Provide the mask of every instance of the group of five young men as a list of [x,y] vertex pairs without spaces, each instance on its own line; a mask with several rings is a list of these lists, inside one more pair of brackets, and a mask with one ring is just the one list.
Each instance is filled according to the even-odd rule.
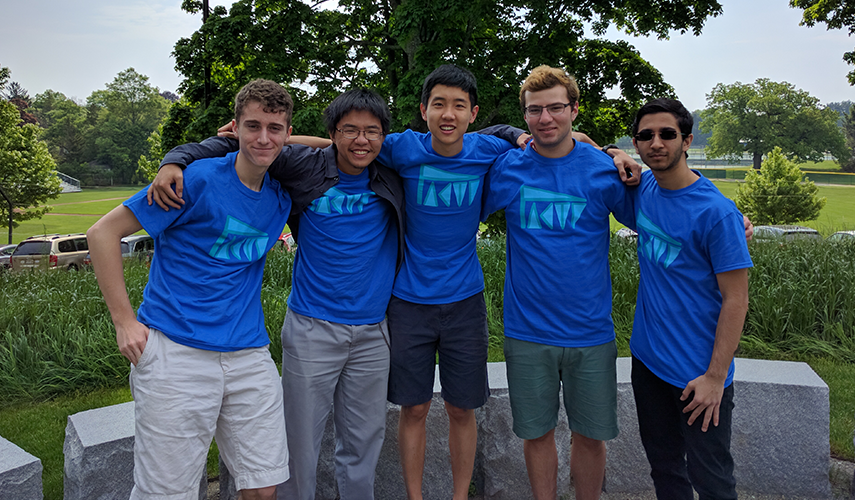
[[[605,466],[605,441],[617,436],[615,350],[608,262],[609,214],[638,231],[642,275],[632,341],[633,377],[642,434],[659,498],[690,498],[693,484],[703,498],[736,498],[729,449],[732,363],[747,305],[747,253],[740,214],[710,183],[687,167],[684,154],[691,141],[691,117],[677,101],[657,100],[642,108],[633,126],[634,145],[653,173],[633,176],[639,188],[625,188],[611,159],[593,146],[573,139],[572,124],[578,112],[578,86],[562,69],[538,66],[523,83],[519,98],[532,141],[518,129],[500,126],[466,134],[478,111],[475,79],[467,70],[445,64],[425,79],[420,108],[430,132],[389,134],[390,114],[382,97],[360,88],[338,96],[323,113],[332,143],[290,136],[291,97],[275,82],[253,81],[237,95],[235,119],[224,136],[171,150],[152,186],[103,218],[89,232],[94,267],[116,326],[120,350],[132,363],[131,386],[137,406],[134,498],[191,498],[213,433],[244,498],[273,498],[278,483],[284,498],[314,499],[320,441],[330,408],[334,408],[336,478],[341,499],[373,498],[374,474],[384,435],[386,399],[401,406],[398,440],[407,497],[421,499],[425,449],[425,422],[431,401],[437,352],[445,408],[449,418],[449,443],[455,499],[467,498],[478,439],[474,411],[487,401],[487,332],[483,277],[475,250],[479,221],[504,208],[508,225],[507,266],[504,297],[505,352],[515,433],[524,440],[525,458],[534,498],[556,499],[557,453],[554,437],[561,385],[573,439],[571,463],[577,498],[599,498]],[[271,361],[238,362],[267,345],[259,297],[262,266],[286,219],[299,243],[284,326],[281,390]],[[137,321],[122,282],[117,239],[142,227],[156,238],[156,255]],[[220,376],[204,382],[200,373],[208,370]]]

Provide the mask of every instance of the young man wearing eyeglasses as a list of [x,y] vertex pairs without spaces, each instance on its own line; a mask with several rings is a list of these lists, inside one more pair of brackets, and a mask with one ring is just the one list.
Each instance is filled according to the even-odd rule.
[[748,268],[753,267],[743,232],[743,218],[732,201],[724,197],[709,180],[688,167],[685,155],[692,141],[693,117],[679,101],[659,98],[641,107],[632,126],[633,144],[650,171],[642,174],[640,187],[632,194],[635,208],[640,281],[630,346],[633,357],[632,380],[641,437],[651,468],[658,499],[693,499],[693,486],[701,498],[736,499],[733,458],[730,453],[731,420],[733,405],[733,356],[739,342],[748,304]]
[[512,151],[499,158],[488,176],[482,218],[504,208],[507,222],[507,264],[504,293],[505,354],[514,432],[523,439],[526,464],[534,498],[541,500],[557,499],[558,462],[554,431],[557,421],[560,389],[563,384],[564,402],[572,435],[571,468],[577,499],[588,500],[599,498],[605,469],[605,441],[618,435],[616,404],[616,353],[614,328],[611,317],[611,290],[608,257],[610,235],[609,214],[613,213],[619,221],[632,222],[632,207],[610,157],[594,147],[572,139],[572,124],[578,113],[579,90],[574,79],[560,69],[543,66],[534,69],[520,88],[520,102],[534,142],[524,151]]
[[[324,111],[324,118],[332,143],[321,150],[294,144],[284,147],[270,168],[271,178],[279,180],[295,201],[288,223],[298,243],[293,272],[293,282],[282,332],[283,357],[282,380],[286,429],[289,440],[291,478],[279,488],[287,499],[312,500],[316,492],[316,472],[323,430],[331,407],[334,411],[336,477],[341,498],[373,499],[375,471],[385,433],[387,387],[390,355],[388,330],[385,317],[394,277],[403,260],[403,189],[400,176],[375,161],[392,118],[383,98],[371,91],[357,88],[339,95]],[[218,156],[235,147],[233,140],[217,136],[201,143],[181,146],[167,154],[155,184],[169,186],[181,177],[181,166],[199,157]],[[173,208],[180,207],[180,198],[172,198]]]

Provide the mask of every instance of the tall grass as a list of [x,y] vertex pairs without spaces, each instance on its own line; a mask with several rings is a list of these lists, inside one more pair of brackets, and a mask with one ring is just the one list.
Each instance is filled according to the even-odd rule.
[[[129,371],[128,361],[117,350],[114,327],[92,271],[69,272],[51,271],[47,272],[0,273],[0,389],[0,407],[19,401],[36,401],[71,392],[126,384]],[[290,290],[293,255],[276,249],[270,252],[265,270],[262,298],[266,317],[266,326],[271,339],[271,352],[277,363],[281,363],[281,345],[279,334],[285,311],[285,300]],[[136,308],[141,303],[143,291],[148,279],[148,268],[139,262],[129,260],[124,271],[131,304]]]
[[[116,348],[115,332],[92,272],[58,272],[0,274],[0,406],[19,401],[46,399],[63,393],[127,384],[128,365]],[[801,360],[820,358],[836,362],[855,363],[855,242],[802,241],[779,245],[775,243],[752,243],[750,247],[755,266],[750,272],[750,304],[739,355],[748,357]],[[621,355],[627,355],[639,275],[634,243],[614,237],[609,257],[612,271],[613,315]],[[286,310],[286,299],[290,291],[293,255],[276,249],[269,253],[261,295],[274,361],[281,363],[280,331]],[[491,360],[500,360],[503,341],[502,305],[505,264],[505,245],[503,240],[481,240],[478,250],[485,276],[491,351]],[[132,304],[138,307],[147,278],[147,267],[130,262],[126,269],[126,280]]]

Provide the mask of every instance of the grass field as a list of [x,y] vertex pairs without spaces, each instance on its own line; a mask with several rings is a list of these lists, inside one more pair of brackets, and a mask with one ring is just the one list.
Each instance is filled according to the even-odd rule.
[[[68,234],[84,232],[103,215],[137,192],[141,187],[121,187],[105,189],[89,189],[75,193],[64,193],[50,203],[53,210],[40,219],[25,221],[13,230],[13,243],[17,243],[30,236],[40,234]],[[0,236],[0,241],[6,242],[6,229]]]

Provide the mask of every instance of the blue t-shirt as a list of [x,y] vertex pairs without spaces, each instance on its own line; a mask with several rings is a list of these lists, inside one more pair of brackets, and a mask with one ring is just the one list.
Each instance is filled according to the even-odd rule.
[[200,349],[225,352],[268,345],[269,338],[265,328],[260,296],[263,268],[268,250],[275,244],[286,222],[291,206],[290,197],[266,174],[260,193],[249,189],[238,178],[234,165],[237,152],[224,157],[200,160],[191,164],[184,172],[184,208],[166,212],[156,205],[148,206],[145,188],[124,203],[154,239],[155,251],[138,318],[141,323],[159,330],[176,343]]
[[288,299],[288,307],[302,315],[338,323],[354,325],[378,323],[384,319],[390,297],[395,271],[397,248],[397,228],[393,220],[393,208],[369,188],[369,172],[367,168],[360,174],[355,176],[339,171],[340,182],[311,204],[300,216],[299,245],[294,265],[292,291]]
[[[752,267],[752,263],[745,240],[743,218],[732,201],[724,197],[710,181],[701,176],[691,185],[679,190],[669,190],[660,188],[651,172],[644,172],[640,186],[633,194],[636,210],[640,281],[630,346],[632,354],[661,379],[680,388],[707,371],[711,359],[722,299],[715,274]],[[732,382],[734,366],[731,361],[725,387]]]
[[615,338],[611,312],[611,286],[608,258],[610,233],[609,214],[613,212],[620,221],[630,221],[632,214],[631,202],[610,158],[600,151],[586,144],[576,142],[574,149],[565,157],[554,159],[541,156],[531,146],[524,151],[511,151],[500,157],[487,179],[483,219],[496,210],[505,209],[507,225],[507,260],[504,293],[504,319],[505,337],[560,347],[584,347],[604,344]]
[[476,235],[478,230],[484,177],[497,156],[515,146],[507,141],[488,135],[464,134],[462,151],[453,157],[445,157],[435,152],[431,145],[431,135],[409,130],[399,134],[391,134],[385,139],[378,158],[379,162],[398,172],[404,183],[406,206],[405,258],[394,285],[393,295],[411,302],[423,304],[445,304],[468,298],[484,289],[483,274],[476,254]]

